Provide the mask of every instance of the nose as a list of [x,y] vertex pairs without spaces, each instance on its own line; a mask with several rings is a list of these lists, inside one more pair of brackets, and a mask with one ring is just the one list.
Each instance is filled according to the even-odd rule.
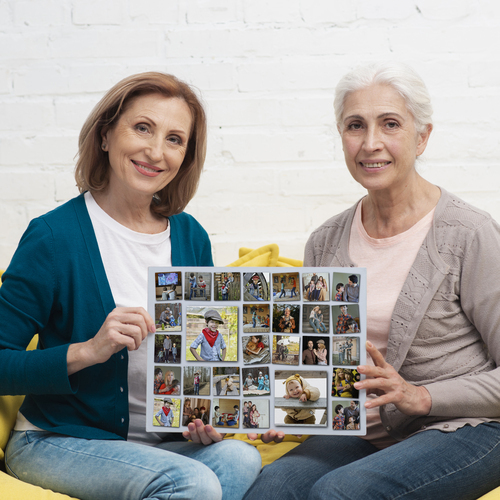
[[363,145],[366,150],[371,152],[379,150],[383,148],[380,131],[378,127],[368,127],[366,133],[364,143]]
[[161,161],[163,157],[164,149],[164,144],[162,139],[154,137],[149,140],[146,150],[146,153],[152,163],[157,163]]

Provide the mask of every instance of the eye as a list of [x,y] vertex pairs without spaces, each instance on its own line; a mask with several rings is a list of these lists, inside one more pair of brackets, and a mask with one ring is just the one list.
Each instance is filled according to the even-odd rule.
[[399,128],[399,123],[393,120],[386,122],[386,127],[389,129],[394,129]]
[[136,130],[142,133],[146,133],[149,132],[149,126],[143,123],[142,123],[135,125]]
[[348,123],[347,128],[346,126],[347,130],[355,130],[353,131],[359,130],[362,128],[362,124],[358,122],[353,122],[349,124]]

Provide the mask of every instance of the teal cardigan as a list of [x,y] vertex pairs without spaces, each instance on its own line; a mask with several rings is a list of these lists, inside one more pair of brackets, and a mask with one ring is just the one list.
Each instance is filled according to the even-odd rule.
[[[0,395],[27,395],[20,410],[32,424],[45,430],[76,437],[92,439],[126,439],[129,421],[127,380],[128,358],[126,349],[112,356],[107,362],[89,367],[68,377],[67,370],[67,351],[70,344],[87,341],[96,334],[115,305],[84,198],[80,195],[54,210],[32,221],[22,238],[9,267],[2,277],[3,284],[0,288]],[[207,233],[193,217],[182,213],[169,218],[170,225],[173,266],[213,266],[211,247]],[[38,350],[33,351],[24,350],[37,332],[39,336]]]

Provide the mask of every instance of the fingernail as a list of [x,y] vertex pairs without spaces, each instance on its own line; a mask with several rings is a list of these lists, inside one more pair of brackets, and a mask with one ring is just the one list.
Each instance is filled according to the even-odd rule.
[[366,346],[370,348],[374,346],[373,345],[370,341],[366,341]]

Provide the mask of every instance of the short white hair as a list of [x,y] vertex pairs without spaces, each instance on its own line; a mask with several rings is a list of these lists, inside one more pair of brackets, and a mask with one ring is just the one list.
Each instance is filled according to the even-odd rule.
[[407,108],[414,117],[417,132],[424,132],[428,125],[432,125],[432,107],[429,93],[425,84],[419,75],[410,67],[403,63],[387,62],[385,63],[377,63],[359,67],[344,75],[336,86],[335,93],[334,107],[337,125],[341,125],[346,97],[351,93],[373,85],[380,84],[390,85],[404,98]]

